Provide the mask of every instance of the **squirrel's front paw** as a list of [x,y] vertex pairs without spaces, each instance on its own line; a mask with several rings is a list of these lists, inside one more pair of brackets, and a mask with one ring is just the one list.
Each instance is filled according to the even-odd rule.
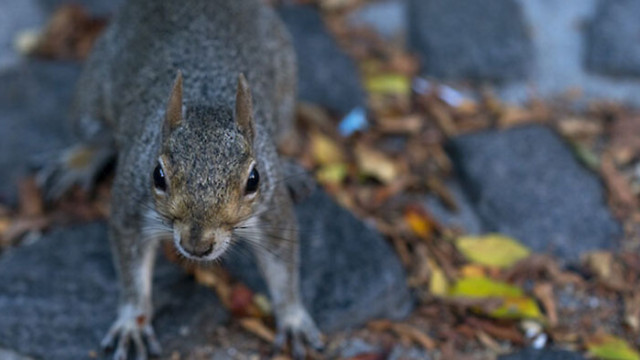
[[86,190],[91,189],[97,175],[109,162],[115,155],[115,151],[109,146],[101,146],[77,145],[58,153],[46,155],[37,161],[41,167],[36,176],[36,180],[45,193],[45,197],[49,200],[56,200],[66,193],[73,185],[80,185]]
[[289,341],[291,346],[291,354],[294,359],[304,359],[306,353],[305,344],[310,346],[317,350],[322,350],[324,346],[323,335],[317,327],[313,320],[304,308],[296,308],[283,315],[281,319],[278,319],[278,331],[275,342],[275,346],[279,349],[283,348],[285,344]]
[[154,356],[160,355],[161,351],[161,346],[157,340],[151,324],[151,316],[147,315],[142,311],[136,311],[128,307],[121,309],[118,318],[111,327],[101,343],[101,347],[106,350],[113,349],[115,344],[114,360],[123,360],[127,359],[131,343],[133,343],[137,360],[147,360],[147,354]]

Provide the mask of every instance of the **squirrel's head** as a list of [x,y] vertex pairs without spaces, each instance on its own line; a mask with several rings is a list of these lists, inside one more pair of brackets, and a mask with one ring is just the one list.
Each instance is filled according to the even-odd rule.
[[211,260],[222,254],[231,242],[233,230],[248,220],[254,215],[264,187],[259,179],[261,164],[257,164],[254,152],[254,129],[251,93],[246,80],[241,73],[238,78],[235,109],[230,106],[183,106],[182,95],[182,75],[178,73],[168,103],[164,122],[162,147],[153,171],[148,176],[156,211],[172,225],[174,243],[179,252],[190,259]]

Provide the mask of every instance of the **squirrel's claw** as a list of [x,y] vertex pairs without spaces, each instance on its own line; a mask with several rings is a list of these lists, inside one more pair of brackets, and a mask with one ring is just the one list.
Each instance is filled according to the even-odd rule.
[[101,347],[106,351],[113,349],[115,343],[115,351],[113,357],[114,360],[127,360],[130,347],[132,343],[135,349],[136,360],[147,360],[149,355],[154,357],[160,355],[162,351],[160,345],[150,324],[140,324],[136,318],[119,318],[111,327],[106,335],[101,342]]
[[74,185],[80,185],[86,190],[90,190],[97,175],[115,155],[115,151],[107,146],[102,146],[98,147],[85,145],[77,145],[53,156],[49,156],[41,162],[45,163],[37,173],[36,180],[40,188],[44,191],[46,199],[50,201],[60,198],[63,195]]
[[310,346],[314,349],[320,351],[324,348],[324,342],[322,334],[309,315],[305,310],[297,310],[294,314],[290,315],[283,319],[281,325],[279,325],[277,335],[274,344],[277,350],[282,351],[287,343],[290,342],[291,354],[294,359],[304,359],[306,355],[306,345]]

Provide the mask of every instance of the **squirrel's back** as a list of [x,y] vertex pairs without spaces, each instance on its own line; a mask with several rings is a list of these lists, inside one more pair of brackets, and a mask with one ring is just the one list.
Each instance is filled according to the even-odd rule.
[[[114,133],[119,146],[142,135],[151,136],[150,130],[160,131],[162,119],[161,113],[165,109],[168,91],[179,69],[184,77],[183,97],[188,102],[232,107],[235,101],[237,77],[242,72],[247,78],[252,90],[258,141],[273,141],[287,124],[277,123],[292,120],[296,76],[294,55],[291,49],[289,36],[273,11],[258,0],[129,0],[124,5],[96,46],[86,66],[80,89],[97,88],[103,97],[104,117]],[[84,96],[79,94],[80,107]]]

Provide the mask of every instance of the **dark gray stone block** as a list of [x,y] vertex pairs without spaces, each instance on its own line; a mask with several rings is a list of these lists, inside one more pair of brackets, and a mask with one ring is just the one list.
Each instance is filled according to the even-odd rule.
[[367,27],[373,29],[383,38],[389,41],[401,41],[405,40],[407,23],[407,0],[387,0],[368,3],[349,15],[348,20],[349,24],[356,27]]
[[638,14],[640,14],[640,0],[618,0],[614,1],[600,0],[597,7],[596,14],[589,28],[587,40],[587,52],[586,62],[590,70],[600,73],[619,76],[640,76],[640,22],[638,22]]
[[[408,315],[413,305],[413,300],[408,291],[404,271],[394,251],[377,232],[368,227],[346,210],[340,207],[321,190],[317,190],[295,208],[300,225],[301,249],[301,281],[303,300],[320,328],[327,331],[356,327],[374,318],[387,318],[398,319]],[[225,263],[232,273],[257,290],[266,293],[266,288],[248,251],[245,247],[246,251],[234,251],[225,257]]]
[[448,208],[433,194],[427,195],[425,205],[430,214],[441,224],[448,227],[458,228],[468,234],[478,235],[484,232],[482,221],[476,213],[473,205],[457,180],[451,180],[444,184],[456,203],[457,211]]
[[76,80],[79,74],[80,68],[78,64],[40,61],[31,60],[23,62],[0,73],[0,145],[0,172],[2,176],[0,183],[0,203],[13,204],[17,201],[16,182],[29,171],[29,167],[37,162],[36,158],[43,157],[68,145],[70,141],[67,129],[68,110]]
[[498,359],[501,360],[582,360],[587,358],[578,353],[563,350],[545,349],[538,350],[530,348],[528,348],[518,352],[507,355],[500,356]]
[[606,204],[602,184],[596,176],[578,163],[570,150],[555,133],[543,126],[528,126],[503,131],[487,131],[458,137],[451,142],[450,150],[464,185],[487,230],[500,232],[515,237],[537,252],[550,252],[564,259],[577,260],[582,253],[593,250],[615,248],[621,233],[621,226],[612,216]]
[[[99,342],[115,319],[118,298],[116,282],[104,224],[95,223],[73,228],[55,230],[35,243],[11,250],[0,257],[0,347],[42,359],[85,359],[92,349],[100,355]],[[177,266],[160,258],[154,282],[155,329],[167,355],[175,351],[186,352],[197,345],[205,344],[214,334],[214,328],[227,319],[227,314],[212,291],[197,284]],[[188,336],[183,335],[180,329],[188,329]]]
[[45,15],[38,5],[36,0],[4,0],[0,2],[0,70],[8,66],[16,64],[20,58],[15,45],[17,38],[21,31],[37,29],[45,22]]
[[481,82],[499,82],[522,79],[527,76],[533,54],[531,40],[526,30],[526,25],[520,6],[513,0],[472,1],[462,0],[410,0],[408,10],[409,31],[409,46],[420,55],[424,74],[446,79],[456,79],[475,80]]
[[345,114],[357,106],[362,106],[364,102],[364,95],[355,64],[338,46],[335,40],[328,32],[318,11],[313,6],[293,5],[282,5],[277,10],[292,35],[298,61],[298,99],[326,107],[341,114]]

